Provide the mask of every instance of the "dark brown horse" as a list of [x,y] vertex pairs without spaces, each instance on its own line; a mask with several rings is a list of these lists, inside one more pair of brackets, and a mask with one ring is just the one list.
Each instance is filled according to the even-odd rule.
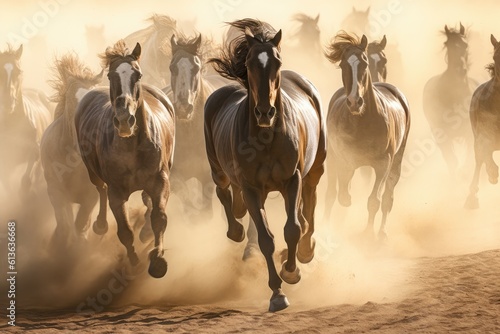
[[374,41],[369,43],[367,48],[367,52],[369,65],[369,69],[372,80],[372,82],[386,82],[387,78],[387,58],[385,54],[384,50],[387,44],[387,40],[385,34],[380,41]]
[[477,197],[480,172],[484,163],[489,179],[492,184],[497,184],[499,175],[498,167],[493,158],[493,152],[500,150],[500,44],[492,34],[490,39],[494,48],[493,63],[487,66],[492,78],[478,87],[473,95],[470,107],[470,118],[474,139],[475,167],[473,178],[470,187],[470,192],[466,202],[465,207],[471,209],[475,209],[479,207],[479,202]]
[[107,230],[106,211],[107,199],[117,222],[118,237],[126,248],[128,257],[132,265],[137,264],[139,260],[133,245],[134,236],[129,224],[127,211],[125,205],[131,193],[142,189],[148,198],[145,202],[152,204],[150,221],[154,236],[154,248],[150,253],[149,274],[154,277],[163,277],[167,270],[167,263],[163,257],[163,238],[167,223],[166,206],[169,195],[169,176],[173,158],[174,136],[174,114],[172,105],[165,94],[157,88],[141,83],[141,70],[139,63],[141,48],[138,42],[131,54],[122,39],[102,55],[103,67],[108,68],[109,89],[96,89],[88,93],[78,105],[75,120],[78,141],[83,160],[87,168],[91,180],[100,194],[100,211],[93,230],[102,234]]
[[27,166],[21,181],[22,187],[21,194],[25,195],[30,191],[33,179],[34,166],[39,164],[39,144],[43,133],[52,120],[52,109],[47,98],[42,92],[29,89],[23,89],[22,85],[23,77],[20,60],[23,52],[22,44],[16,51],[9,45],[7,50],[0,53],[0,153],[2,162],[0,164],[0,181],[8,193],[12,191],[10,181],[15,170],[19,166],[26,164]]
[[[245,19],[230,23],[246,34],[233,40],[219,58],[213,59],[216,70],[224,76],[237,81],[242,85],[229,85],[215,91],[208,99],[205,106],[205,133],[207,153],[217,194],[225,210],[228,223],[227,237],[239,243],[246,237],[243,227],[236,219],[242,218],[248,211],[257,228],[259,246],[266,260],[269,274],[269,286],[273,292],[270,302],[269,311],[278,311],[287,307],[289,303],[281,289],[282,279],[291,284],[297,283],[300,279],[300,272],[296,262],[296,256],[302,264],[311,261],[314,255],[314,211],[316,203],[316,187],[324,170],[323,164],[326,156],[326,137],[321,111],[319,93],[307,79],[292,71],[282,71],[280,51],[281,33],[256,20]],[[284,196],[287,216],[284,232],[288,250],[287,260],[283,263],[280,275],[277,273],[273,257],[275,246],[263,206],[270,191],[278,191]]]
[[[74,117],[78,103],[86,93],[99,83],[102,79],[103,72],[96,74],[89,69],[73,54],[68,54],[56,60],[54,68],[56,78],[51,83],[56,92],[52,100],[57,103],[54,120],[44,132],[40,145],[41,157],[49,198],[54,209],[57,225],[53,237],[53,242],[63,246],[69,246],[74,240],[74,236],[85,239],[85,234],[90,224],[90,216],[98,200],[98,194],[89,179],[87,171],[79,152],[75,129]],[[73,210],[73,204],[80,205],[75,220]]]
[[[205,147],[203,112],[206,100],[213,91],[230,82],[218,75],[207,75],[207,66],[206,62],[212,50],[212,44],[210,40],[203,40],[201,35],[192,38],[180,34],[172,36],[169,51],[164,53],[171,53],[170,72],[170,84],[165,91],[173,104],[176,116],[176,138],[175,149],[176,161],[173,167],[171,176],[172,192],[182,198],[186,213],[191,214],[205,213],[212,216],[212,201],[214,189],[210,174],[210,169],[208,161],[204,159],[196,163],[192,163],[206,154]],[[187,183],[192,177],[199,181],[201,187],[194,193]]]
[[409,105],[403,94],[395,87],[386,83],[373,83],[368,69],[367,40],[365,34],[360,40],[342,31],[329,46],[328,59],[334,63],[339,63],[342,73],[343,86],[333,96],[330,102],[327,119],[327,125],[329,136],[328,173],[329,179],[326,208],[331,209],[337,196],[337,181],[339,204],[350,207],[351,201],[349,186],[355,170],[362,166],[371,166],[375,172],[375,180],[372,192],[368,199],[368,224],[365,232],[372,234],[375,216],[382,204],[382,222],[379,232],[379,238],[386,238],[385,226],[388,213],[392,210],[394,189],[400,177],[402,160],[410,125]]
[[447,69],[441,74],[433,77],[426,83],[423,93],[423,109],[433,135],[451,174],[456,177],[461,157],[455,151],[456,141],[465,141],[468,152],[464,160],[467,163],[472,145],[472,134],[468,114],[472,94],[478,84],[468,76],[468,45],[466,32],[464,26],[460,23],[460,30],[450,29],[445,25],[444,33],[447,39],[445,43],[447,58]]

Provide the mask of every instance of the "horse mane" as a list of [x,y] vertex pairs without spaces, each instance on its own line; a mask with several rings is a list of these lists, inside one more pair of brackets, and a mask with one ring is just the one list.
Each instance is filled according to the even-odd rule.
[[65,94],[66,94],[71,77],[83,81],[90,81],[95,85],[100,82],[100,78],[97,78],[97,73],[95,73],[86,66],[78,57],[75,53],[68,53],[60,58],[56,58],[52,70],[54,73],[54,78],[47,83],[57,92],[49,99],[53,102],[57,103],[63,101]]
[[117,59],[121,58],[126,57],[131,54],[131,52],[123,39],[118,40],[112,47],[107,47],[104,53],[99,54],[98,56],[101,60],[101,66],[106,69],[111,63]]
[[17,51],[12,45],[13,44],[7,43],[7,49],[4,51],[0,51],[0,56],[16,55],[15,54],[16,50]]
[[224,45],[218,57],[211,58],[207,61],[213,64],[214,69],[222,76],[231,80],[235,80],[248,89],[247,69],[245,64],[249,49],[248,48],[248,44],[244,33],[246,28],[250,29],[255,38],[264,43],[268,42],[274,37],[277,32],[270,24],[254,19],[247,18],[227,23],[232,27],[236,28],[243,33],[231,41],[228,45]]
[[166,29],[170,29],[175,30],[177,25],[177,21],[169,16],[165,15],[158,14],[154,14],[146,20],[152,22],[152,25],[158,30]]
[[342,58],[343,54],[347,48],[352,47],[356,47],[360,48],[361,43],[360,39],[357,35],[348,33],[344,31],[340,31],[334,38],[332,42],[328,45],[325,54],[326,58],[333,63],[339,62]]

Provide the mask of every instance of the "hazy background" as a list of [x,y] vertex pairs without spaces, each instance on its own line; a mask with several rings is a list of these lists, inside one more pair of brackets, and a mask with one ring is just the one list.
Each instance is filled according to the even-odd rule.
[[[0,49],[4,49],[7,42],[24,42],[24,52],[22,60],[25,87],[42,88],[48,95],[53,93],[47,84],[53,57],[74,50],[95,70],[99,69],[95,54],[90,53],[84,34],[86,25],[103,26],[107,46],[147,25],[146,19],[154,13],[170,15],[181,23],[194,22],[197,30],[220,41],[226,28],[224,22],[246,17],[260,18],[283,30],[283,43],[294,44],[288,39],[297,26],[290,18],[299,11],[312,16],[320,14],[321,39],[324,46],[341,27],[340,22],[355,7],[360,10],[369,7],[382,33],[397,46],[402,56],[404,79],[396,83],[409,98],[413,121],[401,180],[396,188],[394,208],[388,220],[388,242],[381,247],[359,238],[367,219],[366,203],[371,187],[356,174],[352,185],[353,205],[346,209],[334,204],[332,220],[322,220],[326,173],[321,182],[318,193],[316,259],[308,265],[301,265],[303,280],[296,286],[284,285],[284,289],[294,306],[309,308],[321,305],[389,301],[403,296],[412,288],[405,285],[406,276],[413,275],[412,261],[417,257],[459,254],[497,248],[500,244],[499,189],[488,184],[482,174],[479,193],[481,209],[467,212],[463,208],[472,172],[465,166],[457,180],[451,178],[431,136],[421,108],[422,89],[427,79],[445,70],[444,37],[441,33],[445,24],[457,28],[460,21],[470,30],[470,75],[481,83],[489,78],[483,67],[491,61],[492,49],[489,39],[491,32],[500,38],[497,13],[500,8],[498,1],[348,1],[236,1],[83,1],[71,0],[61,4],[48,1],[1,2],[3,9],[0,22]],[[267,271],[260,255],[245,263],[240,260],[244,245],[231,242],[225,237],[226,223],[219,201],[214,199],[214,218],[209,221],[189,221],[182,213],[182,203],[173,195],[169,202],[169,223],[165,237],[166,253],[169,270],[163,279],[155,280],[139,269],[122,292],[113,294],[112,305],[123,303],[152,304],[156,305],[223,302],[230,305],[266,308],[270,294],[267,284]],[[7,194],[0,188],[0,232],[5,232],[7,219],[18,220],[18,276],[23,306],[50,306],[75,308],[89,298],[96,298],[108,285],[115,271],[127,264],[124,249],[117,239],[114,218],[109,213],[110,231],[101,239],[89,231],[89,243],[56,255],[47,252],[47,243],[55,226],[52,210],[41,181],[37,202],[21,203],[17,194]],[[282,200],[273,194],[267,205],[270,223],[279,249],[284,247],[282,232],[285,219]],[[340,69],[325,62],[327,69],[314,82],[319,88],[325,105],[340,83]],[[147,263],[148,246],[136,241],[143,263]],[[36,21],[36,16],[40,21],[31,37],[25,33],[26,26]],[[134,194],[130,208],[140,208]],[[0,264],[5,262],[3,238]],[[389,6],[397,6],[397,13],[389,12]],[[283,58],[293,58],[294,54],[283,54]],[[391,13],[381,19],[379,13]],[[306,68],[293,68],[304,73]]]

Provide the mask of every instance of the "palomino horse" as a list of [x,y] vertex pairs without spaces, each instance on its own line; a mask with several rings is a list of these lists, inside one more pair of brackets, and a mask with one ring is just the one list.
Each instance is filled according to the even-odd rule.
[[0,154],[2,158],[0,165],[1,182],[7,191],[11,190],[10,180],[15,168],[23,164],[28,164],[22,179],[22,194],[27,194],[32,184],[32,172],[34,167],[39,161],[39,144],[44,131],[50,123],[53,117],[47,97],[41,92],[22,88],[22,73],[20,62],[23,50],[22,44],[16,51],[9,45],[7,50],[0,53]]
[[387,217],[392,208],[394,189],[400,177],[402,160],[410,125],[410,116],[408,102],[402,93],[394,86],[381,82],[373,84],[368,70],[367,39],[365,35],[360,40],[342,31],[335,38],[334,42],[329,47],[328,59],[334,63],[339,63],[342,73],[343,87],[336,91],[330,102],[327,119],[329,138],[328,172],[329,180],[326,206],[331,209],[337,195],[337,181],[339,204],[350,207],[351,201],[349,186],[355,170],[362,166],[371,166],[375,172],[375,180],[372,192],[368,199],[368,222],[366,233],[373,233],[374,218],[381,205],[382,190],[384,190],[382,201],[382,222],[379,232],[379,237],[386,238],[385,226]]
[[137,264],[139,260],[133,245],[134,236],[129,224],[127,211],[125,205],[131,193],[138,190],[143,190],[152,206],[150,221],[154,236],[154,248],[149,255],[150,259],[149,274],[157,278],[163,277],[167,270],[167,263],[163,257],[163,237],[167,224],[166,205],[169,195],[169,176],[173,158],[174,136],[174,113],[172,105],[165,94],[155,87],[144,84],[140,81],[142,75],[139,63],[141,48],[138,42],[131,54],[122,39],[102,55],[103,67],[107,68],[110,85],[109,89],[93,89],[79,103],[75,118],[77,136],[80,150],[91,180],[98,190],[100,197],[100,210],[94,226],[94,232],[102,234],[107,230],[106,211],[107,197],[117,223],[119,239],[126,248],[131,265]]
[[[319,94],[311,82],[295,72],[281,70],[280,44],[281,40],[281,30],[277,32],[258,20],[244,19],[230,23],[234,27],[246,32],[242,37],[234,39],[218,58],[212,59],[216,69],[222,76],[238,81],[242,86],[228,85],[215,91],[208,99],[205,106],[205,133],[207,153],[217,194],[224,208],[228,223],[227,237],[239,243],[245,238],[244,228],[236,219],[242,218],[248,211],[257,228],[259,246],[266,259],[269,277],[269,287],[273,290],[269,310],[273,312],[288,307],[288,302],[281,288],[282,279],[291,284],[297,283],[300,279],[300,272],[295,259],[305,264],[313,259],[315,243],[312,237],[314,230],[314,213],[316,202],[316,188],[324,169],[323,164],[326,157],[326,136]],[[288,250],[287,260],[283,263],[280,275],[276,271],[273,255],[275,249],[273,235],[270,231],[264,204],[270,191],[279,191],[284,198],[288,218],[285,225],[284,234]]]
[[128,35],[124,40],[127,45],[134,45],[137,41],[142,45],[141,67],[143,74],[143,82],[161,88],[166,87],[170,81],[170,73],[169,68],[170,58],[165,55],[162,51],[163,45],[168,42],[177,29],[177,21],[170,17],[165,15],[155,14],[148,19],[152,24],[148,27]]
[[[457,140],[465,141],[468,152],[472,145],[472,136],[468,114],[472,93],[477,86],[476,82],[467,75],[468,69],[468,49],[467,38],[464,26],[460,23],[460,30],[450,29],[445,25],[444,32],[447,38],[445,43],[448,67],[442,74],[432,77],[425,85],[423,93],[423,109],[433,135],[451,174],[456,177],[460,157],[455,151],[455,144]],[[469,160],[467,155],[465,161]]]
[[387,76],[387,59],[384,50],[387,44],[387,40],[385,34],[380,41],[376,41],[368,43],[367,52],[369,65],[369,69],[372,80],[372,82],[386,82]]
[[[177,135],[175,145],[176,161],[172,169],[171,180],[173,193],[181,197],[186,207],[191,207],[191,213],[195,212],[212,214],[213,183],[211,179],[208,161],[204,159],[196,163],[192,161],[206,155],[205,148],[203,113],[205,102],[209,95],[216,89],[225,85],[229,81],[217,75],[206,75],[206,55],[210,53],[210,42],[203,43],[201,35],[191,38],[173,35],[170,44],[172,59],[170,65],[171,77],[171,84],[166,89],[173,104],[176,116],[176,131]],[[201,202],[197,205],[193,200],[193,195],[186,186],[187,182],[191,177],[201,182]]]
[[493,152],[500,150],[500,133],[498,130],[500,126],[500,44],[492,34],[490,39],[494,48],[493,63],[487,66],[492,78],[478,87],[473,95],[470,107],[470,119],[474,138],[475,168],[473,178],[470,187],[470,192],[466,202],[465,207],[471,209],[475,209],[479,207],[479,202],[477,197],[480,172],[483,164],[485,164],[489,180],[492,184],[497,184],[499,175],[498,167],[493,158]]
[[[103,72],[96,74],[89,69],[74,54],[68,54],[55,61],[55,71],[56,78],[51,83],[56,92],[52,100],[57,103],[54,120],[44,132],[40,145],[41,157],[49,198],[54,209],[57,226],[53,236],[53,242],[69,246],[74,240],[73,236],[84,238],[90,223],[90,216],[98,200],[98,194],[89,179],[88,174],[79,152],[75,130],[74,116],[78,104],[85,94],[102,80]],[[78,212],[75,220],[73,212],[73,203],[79,204]]]

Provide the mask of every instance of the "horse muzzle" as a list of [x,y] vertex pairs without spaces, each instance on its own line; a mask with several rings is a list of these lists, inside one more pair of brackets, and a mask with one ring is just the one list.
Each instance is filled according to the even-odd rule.
[[[257,123],[258,126],[264,128],[268,128],[273,126],[276,118],[276,108],[273,106],[269,107],[256,107],[254,110],[255,115]],[[268,111],[264,113],[260,110],[266,110]]]
[[136,119],[134,115],[127,114],[129,115],[123,115],[120,117],[115,116],[113,119],[113,124],[114,126],[117,130],[120,137],[125,137],[123,138],[129,137],[134,135],[136,126]]
[[174,103],[174,109],[176,117],[178,120],[189,121],[193,116],[194,109],[194,105],[189,103]]

